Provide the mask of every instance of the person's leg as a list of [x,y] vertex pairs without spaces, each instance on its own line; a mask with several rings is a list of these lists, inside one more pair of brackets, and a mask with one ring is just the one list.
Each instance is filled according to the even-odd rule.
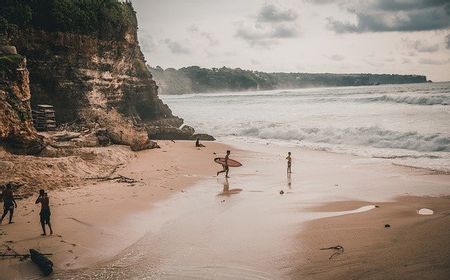
[[9,224],[13,223],[12,222],[13,215],[14,211],[14,206],[12,206],[9,210],[10,214],[9,215]]
[[229,172],[229,167],[227,167],[225,171],[226,171],[226,178],[229,178],[228,174]]
[[43,213],[41,213],[40,216],[40,221],[43,232],[44,233],[40,235],[46,235],[45,222],[45,220],[43,216]]
[[53,232],[50,221],[50,213],[49,215],[46,222],[50,230],[50,235],[54,234],[53,233]]
[[226,171],[225,165],[224,167],[223,165],[223,170],[217,172],[216,176],[217,176],[222,173]]
[[8,211],[6,207],[5,206],[1,219],[0,220],[0,224],[1,224],[5,216],[7,215]]

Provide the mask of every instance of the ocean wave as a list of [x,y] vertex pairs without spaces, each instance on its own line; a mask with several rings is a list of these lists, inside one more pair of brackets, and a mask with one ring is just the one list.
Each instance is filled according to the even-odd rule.
[[395,96],[383,95],[381,96],[363,98],[355,99],[353,101],[366,103],[367,102],[378,102],[399,103],[403,103],[417,105],[450,105],[450,95],[443,95],[421,96]]
[[375,126],[339,129],[337,128],[311,128],[289,129],[275,129],[267,126],[265,127],[252,127],[240,130],[237,135],[254,137],[263,139],[296,140],[317,143],[337,144],[362,146],[366,146],[378,148],[403,149],[425,152],[450,152],[450,137],[438,133],[430,134],[421,134],[415,131],[407,132],[403,132],[383,129]]

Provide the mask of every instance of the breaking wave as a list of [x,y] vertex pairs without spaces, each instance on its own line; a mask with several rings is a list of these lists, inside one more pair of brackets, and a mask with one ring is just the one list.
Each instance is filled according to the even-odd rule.
[[336,144],[364,146],[379,148],[404,149],[425,152],[450,152],[450,137],[438,133],[430,134],[421,134],[415,131],[407,132],[402,132],[382,129],[376,126],[339,129],[337,128],[311,128],[291,129],[281,130],[269,126],[258,128],[254,127],[243,129],[237,134],[240,136],[246,136],[255,137],[263,139],[294,140],[316,143]]
[[399,103],[403,103],[417,105],[450,105],[450,95],[443,95],[421,96],[395,96],[383,95],[381,96],[372,97],[356,99],[355,102],[378,102]]

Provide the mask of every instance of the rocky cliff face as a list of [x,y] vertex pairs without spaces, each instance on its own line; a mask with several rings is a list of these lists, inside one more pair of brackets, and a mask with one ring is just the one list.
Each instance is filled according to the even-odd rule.
[[26,59],[22,56],[17,54],[13,47],[2,47],[0,50],[0,143],[12,151],[17,153],[36,154],[40,152],[44,147],[42,139],[38,136],[33,124],[31,113],[30,100],[31,96],[29,86],[29,74],[26,65]]
[[26,56],[30,73],[30,87],[32,94],[31,105],[42,104],[52,104],[56,110],[56,120],[60,123],[67,123],[74,122],[89,126],[94,123],[107,128],[114,143],[123,144],[143,144],[147,139],[147,127],[155,127],[155,123],[164,123],[164,126],[176,126],[182,123],[181,119],[173,116],[171,110],[157,97],[157,87],[145,65],[145,61],[138,43],[136,29],[129,31],[122,40],[104,41],[90,36],[57,32],[47,32],[33,29],[21,31],[12,41],[16,46],[19,52]]

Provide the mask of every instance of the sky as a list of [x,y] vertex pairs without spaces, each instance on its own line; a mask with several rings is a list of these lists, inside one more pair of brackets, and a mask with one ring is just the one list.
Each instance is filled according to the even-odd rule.
[[164,68],[178,68],[194,65],[210,68],[224,66],[234,68],[272,72],[351,73],[385,73],[426,75],[428,79],[435,81],[450,81],[450,0],[242,0],[238,1],[224,0],[132,0],[138,19],[138,34],[141,48],[149,65],[153,67],[158,65]]

